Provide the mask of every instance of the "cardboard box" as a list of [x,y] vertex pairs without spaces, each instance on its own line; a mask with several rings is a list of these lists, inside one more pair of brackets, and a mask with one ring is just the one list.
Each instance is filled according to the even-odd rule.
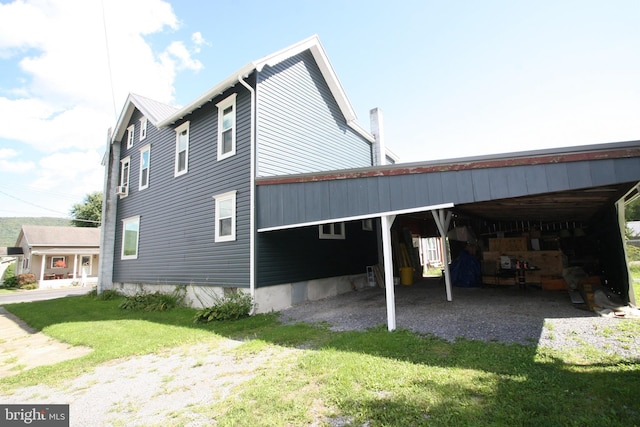
[[541,281],[542,289],[545,290],[555,291],[556,290],[569,290],[569,287],[565,280],[561,277],[549,276],[542,276]]

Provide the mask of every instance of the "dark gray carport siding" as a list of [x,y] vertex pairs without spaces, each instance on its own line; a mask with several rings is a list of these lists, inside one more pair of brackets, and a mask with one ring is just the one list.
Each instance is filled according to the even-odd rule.
[[324,173],[261,178],[257,180],[257,227],[259,231],[289,227],[297,225],[375,215],[451,203],[462,204],[585,188],[620,183],[640,181],[640,142],[620,144],[602,144],[597,151],[590,147],[581,147],[584,151],[563,152],[555,155],[534,153],[511,158],[450,161],[445,163],[403,164],[384,167],[364,168]]

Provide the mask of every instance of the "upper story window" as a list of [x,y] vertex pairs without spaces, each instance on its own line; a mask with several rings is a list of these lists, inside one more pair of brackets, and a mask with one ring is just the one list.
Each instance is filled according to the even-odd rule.
[[140,165],[139,186],[139,190],[146,189],[149,185],[150,158],[150,144],[148,144],[140,149]]
[[120,175],[120,187],[117,192],[121,196],[119,197],[124,197],[128,195],[129,184],[130,170],[130,158],[129,156],[121,160]]
[[135,125],[132,125],[127,128],[127,149],[132,148],[134,143],[134,137]]
[[139,137],[140,141],[142,141],[146,138],[147,134],[147,119],[146,117],[142,117],[140,120],[141,124],[140,125],[140,133]]
[[236,150],[236,94],[233,94],[216,105],[218,109],[218,160],[222,160],[235,154]]
[[214,196],[215,202],[215,242],[233,241],[236,240],[236,191],[230,192]]
[[176,128],[176,141],[175,164],[175,169],[174,174],[176,177],[181,175],[187,173],[188,169],[189,134],[189,128],[190,122],[188,121]]
[[121,259],[138,259],[139,232],[140,228],[140,216],[135,217],[131,217],[123,220],[123,229],[122,242]]
[[334,223],[326,224],[319,225],[319,239],[345,239],[345,227],[343,222],[338,223]]

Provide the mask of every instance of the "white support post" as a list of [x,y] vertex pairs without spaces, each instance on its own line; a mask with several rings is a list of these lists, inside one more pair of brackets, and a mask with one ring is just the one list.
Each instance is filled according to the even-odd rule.
[[72,279],[74,280],[76,279],[77,265],[78,258],[78,254],[75,254],[74,257],[74,263],[73,268]]
[[46,255],[44,254],[43,253],[42,257],[40,273],[40,281],[44,281],[44,275],[46,260]]
[[392,245],[391,240],[391,227],[395,219],[395,215],[381,216],[381,227],[383,246],[383,251],[384,257],[383,261],[384,265],[385,289],[386,293],[387,315],[388,330],[391,331],[396,330],[395,296],[393,270]]
[[437,210],[433,210],[432,213],[433,217],[441,236],[442,255],[444,261],[445,283],[447,301],[452,301],[451,281],[449,267],[449,258],[446,243],[446,236],[450,223],[452,215],[450,211],[445,213],[445,211],[441,209]]

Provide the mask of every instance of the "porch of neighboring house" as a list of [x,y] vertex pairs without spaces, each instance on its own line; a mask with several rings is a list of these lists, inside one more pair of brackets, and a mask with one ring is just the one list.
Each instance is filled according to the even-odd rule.
[[[98,257],[98,252],[94,251],[78,253],[46,253],[35,251],[32,254],[32,258],[33,268],[30,270],[36,274],[36,278],[40,289],[50,289],[71,286],[93,286],[97,284]],[[35,264],[39,264],[37,269]]]

